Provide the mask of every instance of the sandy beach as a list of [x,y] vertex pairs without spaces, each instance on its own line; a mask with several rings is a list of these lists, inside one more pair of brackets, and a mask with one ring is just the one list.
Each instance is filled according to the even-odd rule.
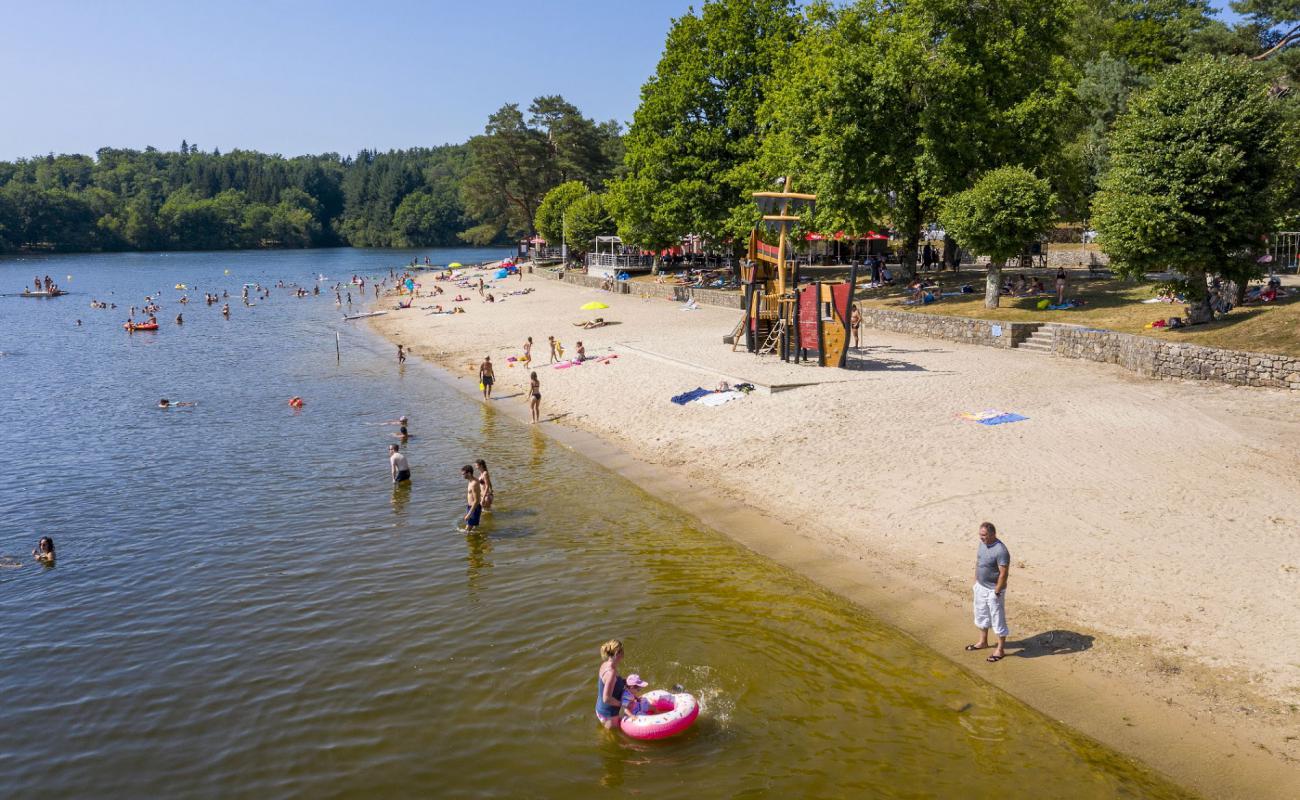
[[[472,299],[463,315],[433,315],[419,309],[448,298],[417,298],[413,308],[372,319],[376,330],[440,365],[475,391],[477,364],[489,354],[498,368],[494,407],[526,421],[528,369],[507,365],[530,335],[541,385],[543,426],[620,469],[749,546],[809,575],[1032,705],[1212,796],[1294,796],[1300,789],[1300,616],[1294,609],[1300,586],[1300,412],[1293,393],[1143,380],[1110,366],[880,332],[866,327],[850,370],[822,369],[736,351],[721,342],[739,319],[739,311],[617,295],[529,275],[499,282],[493,305]],[[1007,604],[1012,628],[1008,659],[993,665],[961,648],[976,636],[968,611],[977,524],[994,521],[1014,558]],[[788,389],[754,392],[721,406],[672,404],[671,396],[722,381]],[[554,335],[570,357],[581,339],[589,358],[618,357],[562,369],[548,365],[547,337]],[[987,427],[959,415],[993,409],[1025,415],[1026,421]],[[590,331],[573,324],[598,316],[612,323]],[[580,311],[591,300],[609,304],[603,311]]]

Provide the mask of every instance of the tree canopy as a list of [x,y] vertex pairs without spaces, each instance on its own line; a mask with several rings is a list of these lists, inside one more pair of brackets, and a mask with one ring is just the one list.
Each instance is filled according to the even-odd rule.
[[1150,89],[1135,96],[1109,136],[1110,163],[1094,202],[1094,216],[1103,246],[1122,275],[1140,276],[1149,271],[1177,270],[1185,276],[1189,299],[1196,301],[1188,308],[1194,322],[1210,317],[1206,288],[1206,273],[1230,274],[1253,262],[1252,256],[1273,228],[1281,201],[1294,185],[1294,176],[1282,167],[1284,117],[1266,76],[1249,62],[1237,58],[1205,57],[1160,72]]
[[1007,166],[986,173],[970,188],[945,199],[938,216],[946,231],[955,236],[974,253],[990,256],[985,301],[988,308],[998,308],[1001,288],[1001,269],[1009,259],[1025,251],[1030,242],[1044,232],[1053,219],[1054,198],[1049,184],[1021,166]]
[[804,23],[794,0],[716,0],[673,21],[656,72],[642,87],[641,100],[625,139],[625,175],[610,186],[610,205],[618,218],[620,235],[627,241],[650,247],[672,244],[687,234],[700,234],[716,242],[743,239],[755,217],[749,193],[765,181],[756,166],[761,135],[756,117],[770,76],[798,39]]

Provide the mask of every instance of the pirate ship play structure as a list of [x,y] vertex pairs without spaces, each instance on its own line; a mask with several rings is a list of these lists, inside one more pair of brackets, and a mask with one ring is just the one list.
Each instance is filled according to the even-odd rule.
[[[846,367],[849,338],[850,312],[857,275],[857,265],[851,266],[848,281],[816,281],[800,286],[799,264],[790,251],[790,230],[804,212],[810,214],[815,210],[816,195],[791,193],[791,179],[787,177],[781,181],[782,190],[777,192],[754,192],[753,196],[762,214],[762,226],[751,231],[747,261],[741,271],[741,289],[745,314],[738,329],[743,330],[746,349],[759,355],[777,353],[785,361],[802,361],[815,350],[819,366]],[[776,238],[776,245],[764,240],[763,233]]]

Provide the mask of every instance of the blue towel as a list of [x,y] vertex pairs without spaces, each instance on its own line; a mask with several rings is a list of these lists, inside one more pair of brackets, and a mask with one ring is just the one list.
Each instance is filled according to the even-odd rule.
[[985,419],[977,420],[984,425],[996,425],[1027,420],[1028,417],[1013,413],[1008,413]]
[[706,395],[711,394],[711,391],[703,388],[697,388],[670,398],[672,402],[679,405],[684,405]]

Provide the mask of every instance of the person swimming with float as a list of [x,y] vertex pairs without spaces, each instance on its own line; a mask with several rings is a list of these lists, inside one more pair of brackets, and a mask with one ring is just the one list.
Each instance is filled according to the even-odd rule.
[[642,698],[642,694],[649,684],[640,678],[639,674],[634,673],[626,677],[625,687],[621,697],[623,715],[629,717],[650,713],[650,703]]

